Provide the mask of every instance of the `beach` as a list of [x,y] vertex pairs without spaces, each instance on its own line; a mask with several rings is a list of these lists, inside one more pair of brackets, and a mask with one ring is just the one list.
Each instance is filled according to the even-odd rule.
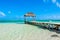
[[[36,26],[31,25],[27,24],[23,24],[15,23],[0,23],[0,40],[60,40],[60,34],[56,33],[57,32],[50,31],[47,29],[43,29]],[[52,35],[58,35],[58,37],[52,37]]]

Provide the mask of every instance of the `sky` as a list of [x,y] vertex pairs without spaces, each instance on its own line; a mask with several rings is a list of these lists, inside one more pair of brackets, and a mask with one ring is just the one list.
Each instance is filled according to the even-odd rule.
[[56,19],[60,20],[60,0],[0,0],[0,20],[14,20],[18,19],[16,20],[23,19],[24,18],[24,14],[26,14],[28,12],[32,12],[36,15],[36,19]]

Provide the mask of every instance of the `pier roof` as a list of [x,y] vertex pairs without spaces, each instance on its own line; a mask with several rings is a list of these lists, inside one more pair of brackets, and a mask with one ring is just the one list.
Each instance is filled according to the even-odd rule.
[[33,12],[29,12],[24,15],[26,17],[31,17],[29,16],[34,17],[35,17],[35,14]]

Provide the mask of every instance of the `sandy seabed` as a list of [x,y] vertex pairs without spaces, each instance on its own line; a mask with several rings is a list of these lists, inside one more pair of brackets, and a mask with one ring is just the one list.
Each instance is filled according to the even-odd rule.
[[[10,23],[0,23],[0,40],[60,40],[60,35],[60,34],[58,34],[55,32],[50,31],[46,29],[39,28],[36,26],[26,24],[22,24]],[[58,35],[59,37],[51,37],[51,35]]]

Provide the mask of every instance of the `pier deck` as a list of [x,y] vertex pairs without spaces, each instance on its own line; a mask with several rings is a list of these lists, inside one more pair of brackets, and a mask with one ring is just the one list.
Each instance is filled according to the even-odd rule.
[[52,22],[42,22],[30,21],[26,21],[26,24],[32,24],[30,25],[40,26],[48,28],[53,28],[58,30],[60,27],[60,23]]

